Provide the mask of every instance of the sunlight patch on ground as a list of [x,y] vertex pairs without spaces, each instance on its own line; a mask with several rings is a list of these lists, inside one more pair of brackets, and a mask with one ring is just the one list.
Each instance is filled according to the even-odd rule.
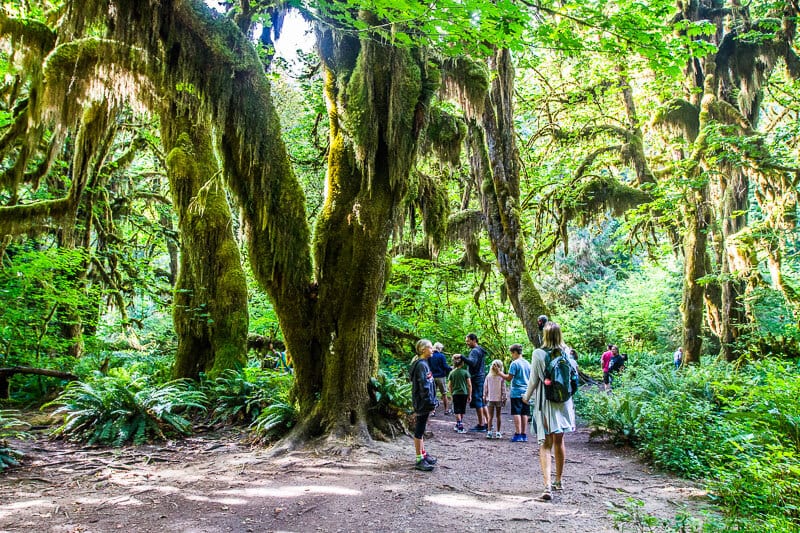
[[49,500],[43,499],[36,500],[21,501],[3,504],[0,510],[0,518],[4,518],[11,515],[16,511],[29,508],[38,507],[42,507],[53,508],[54,506]]
[[233,494],[248,497],[269,497],[286,498],[297,497],[312,494],[328,494],[346,496],[360,496],[362,492],[344,487],[331,486],[297,485],[299,486],[264,487],[257,487],[220,491],[221,494]]
[[240,498],[220,498],[198,495],[193,494],[189,494],[184,496],[187,500],[199,502],[218,503],[226,505],[245,505],[249,503],[248,500]]
[[344,474],[348,475],[365,476],[369,475],[384,474],[380,472],[357,469],[351,469],[349,468],[345,470],[341,468],[311,467],[305,467],[298,470],[309,473],[326,474],[336,476],[340,476]]
[[531,499],[527,497],[517,496],[502,497],[493,499],[478,499],[477,497],[461,494],[444,493],[425,496],[424,500],[434,504],[458,508],[465,508],[483,510],[506,510],[518,508]]

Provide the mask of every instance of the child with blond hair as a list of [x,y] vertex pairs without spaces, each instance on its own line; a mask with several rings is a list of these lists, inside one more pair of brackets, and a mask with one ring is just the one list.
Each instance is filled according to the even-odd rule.
[[[501,409],[505,406],[507,394],[506,382],[502,375],[504,366],[501,360],[497,359],[491,363],[490,371],[485,379],[483,401],[488,407],[488,422],[487,439],[502,439],[501,426]],[[492,422],[496,417],[496,432],[492,432]]]

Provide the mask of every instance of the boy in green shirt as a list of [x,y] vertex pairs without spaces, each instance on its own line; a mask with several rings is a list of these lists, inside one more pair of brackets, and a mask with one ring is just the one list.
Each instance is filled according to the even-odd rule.
[[472,394],[472,385],[469,371],[465,368],[463,359],[460,353],[453,356],[453,364],[454,368],[448,376],[448,386],[453,402],[453,411],[456,417],[457,423],[453,430],[459,433],[467,433],[463,425],[463,417],[466,411],[467,403]]

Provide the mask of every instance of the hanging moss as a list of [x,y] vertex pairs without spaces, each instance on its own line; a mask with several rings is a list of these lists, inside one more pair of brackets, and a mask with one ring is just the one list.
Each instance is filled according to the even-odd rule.
[[419,202],[423,217],[423,226],[428,242],[429,247],[434,253],[440,249],[446,241],[447,229],[449,214],[449,201],[446,184],[440,179],[419,173],[420,179],[420,191]]
[[464,120],[437,107],[433,107],[430,112],[427,127],[425,131],[425,148],[434,150],[440,160],[454,167],[459,166],[462,147],[467,133],[467,127]]
[[490,72],[486,64],[481,61],[463,57],[449,58],[442,61],[442,91],[444,98],[454,100],[464,109],[469,119],[477,119],[482,115],[486,96],[489,89]]
[[32,55],[22,63],[27,68],[38,68],[43,57],[55,46],[57,35],[50,27],[41,22],[33,20],[8,17],[4,12],[0,11],[0,36],[9,38],[14,50],[20,47],[27,49]]
[[562,201],[561,213],[564,221],[577,220],[581,225],[585,225],[591,220],[604,217],[608,209],[616,216],[621,216],[628,210],[644,203],[651,201],[650,195],[638,189],[623,184],[610,176],[597,176],[580,185]]
[[653,126],[663,128],[677,134],[682,134],[688,142],[694,142],[699,133],[699,110],[696,106],[685,100],[681,99],[676,99],[667,103],[658,109],[652,121]]

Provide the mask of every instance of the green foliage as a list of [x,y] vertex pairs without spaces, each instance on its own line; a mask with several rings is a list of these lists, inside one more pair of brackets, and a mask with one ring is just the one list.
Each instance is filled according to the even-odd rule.
[[279,438],[291,429],[299,419],[299,415],[296,405],[291,398],[291,389],[294,381],[293,374],[284,374],[274,371],[263,371],[270,376],[265,378],[266,396],[266,405],[262,408],[249,427],[256,440],[262,441],[273,440]]
[[246,367],[239,370],[228,369],[212,382],[204,382],[204,388],[211,404],[215,406],[211,417],[215,422],[220,421],[251,424],[270,406],[278,403],[287,402],[288,394],[293,384],[293,375],[274,370],[265,370],[255,367]]
[[59,397],[45,406],[55,405],[60,406],[54,413],[65,415],[64,424],[54,430],[53,435],[90,444],[104,444],[119,446],[129,442],[137,445],[157,439],[166,439],[169,433],[191,434],[191,423],[184,415],[191,409],[205,410],[206,397],[203,393],[194,389],[188,380],[176,380],[160,386],[149,385],[147,378],[136,377],[120,369],[107,376],[97,375],[90,381],[71,383]]
[[399,377],[403,371],[396,367],[393,369],[379,369],[378,376],[371,378],[371,383],[375,404],[375,408],[382,416],[390,418],[396,418],[405,413],[407,414],[412,412],[412,385],[407,378]]
[[8,443],[8,439],[12,438],[19,439],[28,437],[28,434],[23,430],[29,426],[15,417],[16,412],[9,410],[0,410],[0,473],[9,467],[18,465],[18,459],[22,457],[22,453],[14,448]]
[[680,284],[680,274],[674,265],[668,268],[647,264],[640,269],[629,272],[626,278],[618,282],[598,284],[580,300],[580,306],[560,313],[558,317],[570,343],[580,352],[601,353],[609,342],[619,345],[622,352],[639,351],[665,351],[676,345],[678,338],[676,326],[679,322]]
[[675,373],[667,362],[659,363],[642,358],[626,378],[626,382],[616,385],[612,394],[593,394],[581,408],[581,413],[595,429],[632,443],[658,466],[685,476],[702,480],[708,485],[713,497],[725,510],[728,526],[746,530],[791,530],[800,524],[800,409],[800,365],[772,358],[759,361],[738,369],[729,364],[721,363],[687,367]]

